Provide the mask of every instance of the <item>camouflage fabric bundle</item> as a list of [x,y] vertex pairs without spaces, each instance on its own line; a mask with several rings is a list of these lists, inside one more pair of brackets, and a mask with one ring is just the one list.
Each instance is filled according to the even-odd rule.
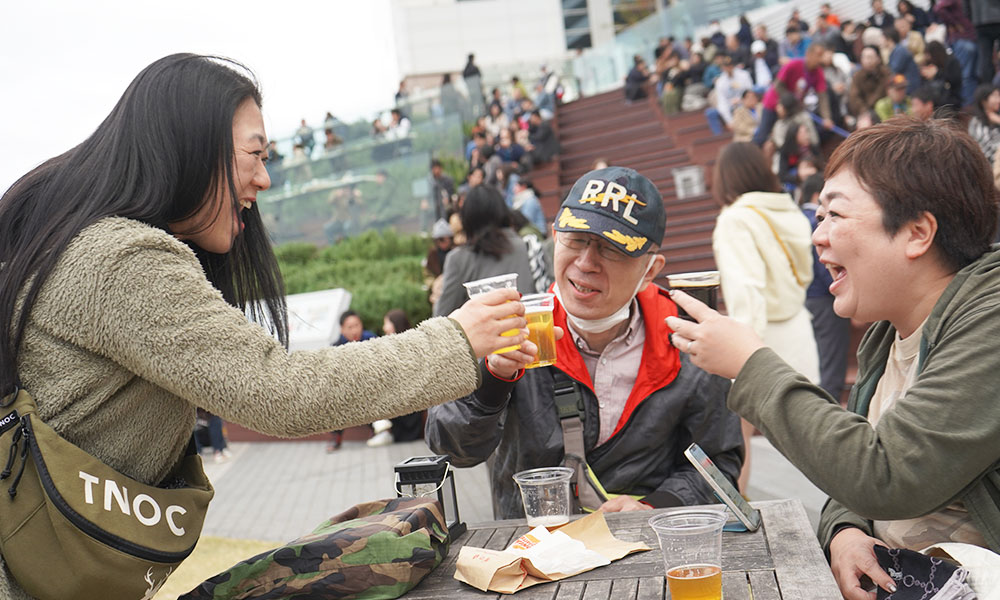
[[447,530],[440,503],[429,498],[398,498],[360,504],[328,520],[311,533],[274,550],[257,555],[209,579],[181,598],[185,600],[275,599],[279,598],[382,599],[396,598],[408,591],[440,563],[447,553]]

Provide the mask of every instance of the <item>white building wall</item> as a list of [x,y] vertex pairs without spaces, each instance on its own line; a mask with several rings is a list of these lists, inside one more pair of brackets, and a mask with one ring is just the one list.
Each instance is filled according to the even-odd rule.
[[479,0],[469,1],[443,0],[391,0],[398,68],[403,76],[426,73],[461,72],[469,52],[475,53],[478,66],[518,62],[541,62],[566,55],[561,0]]
[[611,0],[588,0],[587,5],[588,16],[590,24],[591,36],[591,47],[597,47],[606,44],[615,42],[615,34],[614,17],[611,2]]

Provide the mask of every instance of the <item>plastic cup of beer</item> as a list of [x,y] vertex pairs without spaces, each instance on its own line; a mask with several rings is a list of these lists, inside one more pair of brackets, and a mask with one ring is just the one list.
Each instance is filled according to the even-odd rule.
[[[474,281],[463,283],[470,298],[499,289],[517,289],[517,273],[508,273]],[[499,349],[493,352],[493,354],[500,354],[519,349],[521,345],[517,344]],[[512,337],[518,335],[519,330],[515,328],[501,333],[503,337]]]
[[721,555],[722,531],[727,519],[725,511],[707,508],[686,508],[660,514],[650,519],[649,523],[658,538],[664,562],[666,577],[672,600],[722,600]]
[[[678,289],[699,300],[714,310],[717,309],[720,278],[718,271],[704,271],[666,275],[670,289]],[[692,321],[695,320],[678,306],[679,317]]]
[[525,367],[527,369],[548,366],[556,363],[556,343],[554,333],[554,325],[553,312],[555,295],[550,293],[541,293],[521,297],[521,301],[525,308],[525,316],[529,333],[528,339],[538,347],[538,354],[536,360]]
[[568,523],[571,507],[570,481],[574,470],[566,467],[549,467],[522,471],[513,475],[513,479],[519,485],[528,526],[533,528],[540,526],[552,527]]
[[463,283],[467,291],[470,298],[485,293],[498,289],[516,289],[517,285],[517,273],[509,273]]

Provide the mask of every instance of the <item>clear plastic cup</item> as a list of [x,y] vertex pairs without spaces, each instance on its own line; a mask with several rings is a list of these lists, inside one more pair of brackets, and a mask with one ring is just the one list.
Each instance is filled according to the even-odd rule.
[[538,347],[538,354],[536,360],[525,367],[527,369],[548,366],[556,363],[556,342],[554,332],[554,320],[553,316],[554,302],[554,294],[548,293],[541,293],[522,297],[521,301],[525,308],[525,316],[529,333],[528,339]]
[[570,481],[574,471],[566,467],[550,467],[533,469],[519,472],[513,475],[513,479],[519,485],[528,526],[533,527],[543,526],[551,527],[568,523],[571,509]]
[[[498,289],[516,289],[517,285],[517,273],[508,273],[474,281],[463,283],[470,298]],[[504,347],[493,352],[493,354],[500,354],[519,349],[520,345],[515,345]],[[502,332],[500,336],[509,337],[518,336],[519,330],[515,328]]]
[[464,283],[464,285],[470,298],[480,294],[486,293],[498,289],[516,289],[517,285],[517,273],[509,273]]
[[688,508],[668,512],[653,517],[648,521],[659,539],[668,584],[672,600],[722,600],[721,557],[722,531],[727,519],[726,513],[722,510],[706,508]]
[[[668,284],[671,289],[678,289],[699,300],[714,310],[718,308],[718,292],[720,285],[720,276],[718,271],[702,271],[667,275]],[[678,307],[680,317],[689,320],[694,320],[684,311]]]

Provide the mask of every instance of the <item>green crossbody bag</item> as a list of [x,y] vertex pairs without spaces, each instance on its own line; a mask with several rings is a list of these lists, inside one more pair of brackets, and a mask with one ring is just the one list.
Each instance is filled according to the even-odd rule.
[[40,419],[33,398],[21,389],[0,401],[0,456],[8,449],[5,467],[0,474],[0,552],[15,580],[27,593],[39,599],[132,600],[151,598],[178,564],[191,553],[199,537],[208,505],[214,491],[203,471],[200,457],[192,453],[184,457],[161,487],[146,485],[123,475],[66,440]]

